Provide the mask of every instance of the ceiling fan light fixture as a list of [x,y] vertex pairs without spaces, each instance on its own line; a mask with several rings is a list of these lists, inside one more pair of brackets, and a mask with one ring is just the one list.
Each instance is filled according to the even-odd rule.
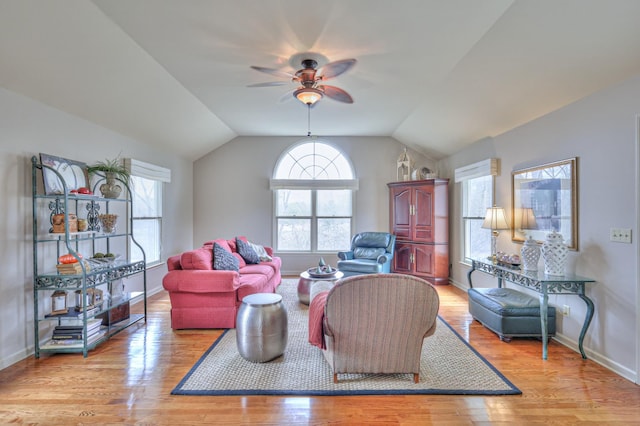
[[307,105],[313,105],[323,97],[323,93],[319,89],[313,88],[307,88],[303,87],[293,92],[293,96],[297,99],[303,103]]

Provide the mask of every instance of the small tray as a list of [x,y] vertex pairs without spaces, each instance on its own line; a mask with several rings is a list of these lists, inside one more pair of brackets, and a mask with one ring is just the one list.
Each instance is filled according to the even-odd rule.
[[338,270],[333,268],[331,272],[321,272],[321,273],[317,271],[317,267],[313,267],[308,269],[307,272],[311,277],[316,278],[321,278],[334,277],[335,275],[338,271]]
[[110,257],[94,258],[94,257],[87,259],[89,260],[98,263],[106,264],[113,263],[117,260],[120,259],[121,255],[117,253],[114,257]]
[[519,268],[521,264],[522,263],[513,263],[501,261],[498,260],[497,262],[499,265],[508,267],[513,268]]

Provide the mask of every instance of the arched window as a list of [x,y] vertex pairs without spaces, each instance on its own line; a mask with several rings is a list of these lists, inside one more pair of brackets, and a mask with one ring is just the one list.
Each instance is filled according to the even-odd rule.
[[339,150],[325,142],[315,140],[302,142],[293,146],[281,155],[277,163],[270,186],[274,193],[274,209],[276,250],[294,252],[333,252],[349,248],[353,223],[353,206],[354,192],[359,187],[350,161]]

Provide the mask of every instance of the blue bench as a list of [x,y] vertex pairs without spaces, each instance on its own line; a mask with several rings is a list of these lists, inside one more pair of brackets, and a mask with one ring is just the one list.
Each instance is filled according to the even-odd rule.
[[[498,335],[502,341],[510,342],[513,337],[542,337],[540,315],[540,304],[538,299],[521,292],[508,288],[470,288],[468,292],[469,311],[473,318]],[[548,306],[547,313],[547,332],[548,337],[554,336],[556,331],[556,309]]]

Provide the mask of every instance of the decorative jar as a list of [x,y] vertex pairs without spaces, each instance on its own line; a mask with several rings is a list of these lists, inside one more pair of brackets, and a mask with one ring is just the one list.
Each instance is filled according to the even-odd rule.
[[565,272],[565,268],[568,255],[568,248],[565,244],[562,235],[558,233],[554,230],[552,233],[548,234],[541,250],[544,261],[545,274],[556,276],[563,276]]
[[526,240],[521,249],[522,269],[525,271],[530,271],[534,272],[538,270],[538,264],[540,256],[540,247],[538,243],[530,237]]
[[100,214],[99,217],[102,229],[102,233],[109,234],[115,233],[118,215],[114,214]]

